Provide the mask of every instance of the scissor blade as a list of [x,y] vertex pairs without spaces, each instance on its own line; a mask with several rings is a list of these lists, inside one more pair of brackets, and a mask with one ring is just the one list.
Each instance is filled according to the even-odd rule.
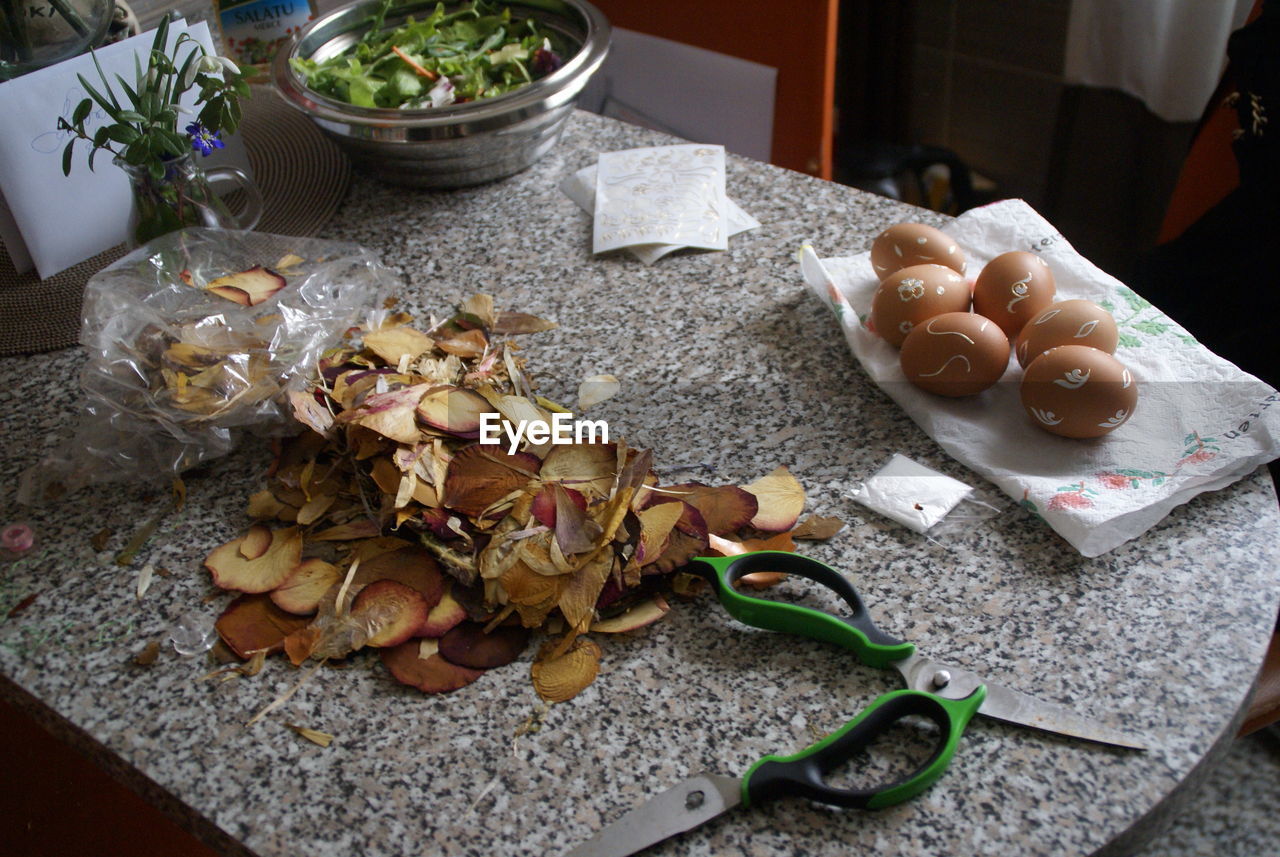
[[1094,742],[1132,749],[1147,750],[1146,745],[1133,736],[1084,717],[1065,707],[1050,703],[997,684],[987,683],[988,694],[978,713],[999,720]]
[[686,780],[649,800],[599,831],[595,836],[573,849],[564,857],[627,857],[666,839],[691,829],[737,806],[741,801],[741,780],[703,773]]
[[1064,706],[1045,701],[1001,685],[985,681],[971,671],[943,664],[917,654],[895,664],[909,688],[929,692],[949,698],[964,698],[979,684],[985,684],[988,692],[978,713],[998,720],[1093,742],[1146,751],[1147,746],[1137,737],[1087,718]]

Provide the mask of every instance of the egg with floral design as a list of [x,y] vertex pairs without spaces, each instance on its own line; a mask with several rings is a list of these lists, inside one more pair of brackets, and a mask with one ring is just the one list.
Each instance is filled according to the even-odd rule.
[[873,296],[869,324],[872,329],[896,348],[901,345],[914,326],[942,313],[966,311],[969,307],[970,293],[968,285],[958,273],[949,267],[933,264],[907,267],[890,275],[883,280]]
[[1031,421],[1044,430],[1067,438],[1092,438],[1104,435],[1118,428],[1131,418],[1138,399],[1137,383],[1129,369],[1113,356],[1099,349],[1081,345],[1065,345],[1049,349],[1031,361],[1025,370],[1020,390],[1022,404]]
[[1024,325],[1018,335],[1015,346],[1015,352],[1020,365],[1025,367],[1036,357],[1053,347],[1061,345],[1086,345],[1113,354],[1118,344],[1118,329],[1113,316],[1096,303],[1081,298],[1054,302]]
[[919,223],[900,223],[888,227],[874,239],[870,253],[870,261],[878,279],[882,280],[889,275],[903,268],[921,264],[940,264],[951,268],[960,274],[964,273],[966,265],[965,255],[954,239],[934,227]]
[[974,283],[973,296],[974,311],[995,321],[1010,339],[1014,339],[1027,321],[1036,316],[1051,304],[1056,293],[1054,275],[1042,257],[1028,251],[1010,251],[997,256],[984,266]]

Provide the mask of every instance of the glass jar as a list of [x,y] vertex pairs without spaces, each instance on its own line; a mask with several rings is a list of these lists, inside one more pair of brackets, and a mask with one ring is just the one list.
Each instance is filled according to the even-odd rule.
[[[217,167],[206,170],[196,164],[192,153],[164,162],[164,175],[157,181],[146,165],[131,165],[117,158],[113,161],[129,176],[132,191],[133,203],[129,224],[129,248],[140,246],[161,235],[187,227],[200,227],[251,230],[257,223],[262,213],[262,199],[256,187],[244,172],[234,167]],[[232,214],[225,203],[211,188],[217,182],[232,182],[243,192],[246,202],[245,210],[238,216]]]

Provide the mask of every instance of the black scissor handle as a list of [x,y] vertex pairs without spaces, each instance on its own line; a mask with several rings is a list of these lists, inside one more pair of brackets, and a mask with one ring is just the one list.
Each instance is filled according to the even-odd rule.
[[[743,799],[746,804],[783,796],[799,796],[842,807],[876,809],[899,803],[913,797],[930,786],[942,775],[952,759],[964,730],[987,696],[985,686],[980,686],[966,698],[951,701],[923,691],[899,690],[880,696],[864,711],[836,732],[794,755],[782,757],[769,755],[756,762],[743,777]],[[939,737],[931,755],[912,773],[877,787],[841,789],[827,785],[824,776],[871,745],[876,738],[903,719],[913,715],[923,716],[938,725]]]

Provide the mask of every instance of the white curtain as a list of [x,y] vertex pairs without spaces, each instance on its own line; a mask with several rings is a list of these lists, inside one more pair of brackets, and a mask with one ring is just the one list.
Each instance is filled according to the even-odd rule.
[[1063,72],[1067,83],[1118,89],[1137,98],[1158,116],[1173,123],[1199,120],[1225,68],[1227,38],[1244,24],[1254,0],[1072,0]]

